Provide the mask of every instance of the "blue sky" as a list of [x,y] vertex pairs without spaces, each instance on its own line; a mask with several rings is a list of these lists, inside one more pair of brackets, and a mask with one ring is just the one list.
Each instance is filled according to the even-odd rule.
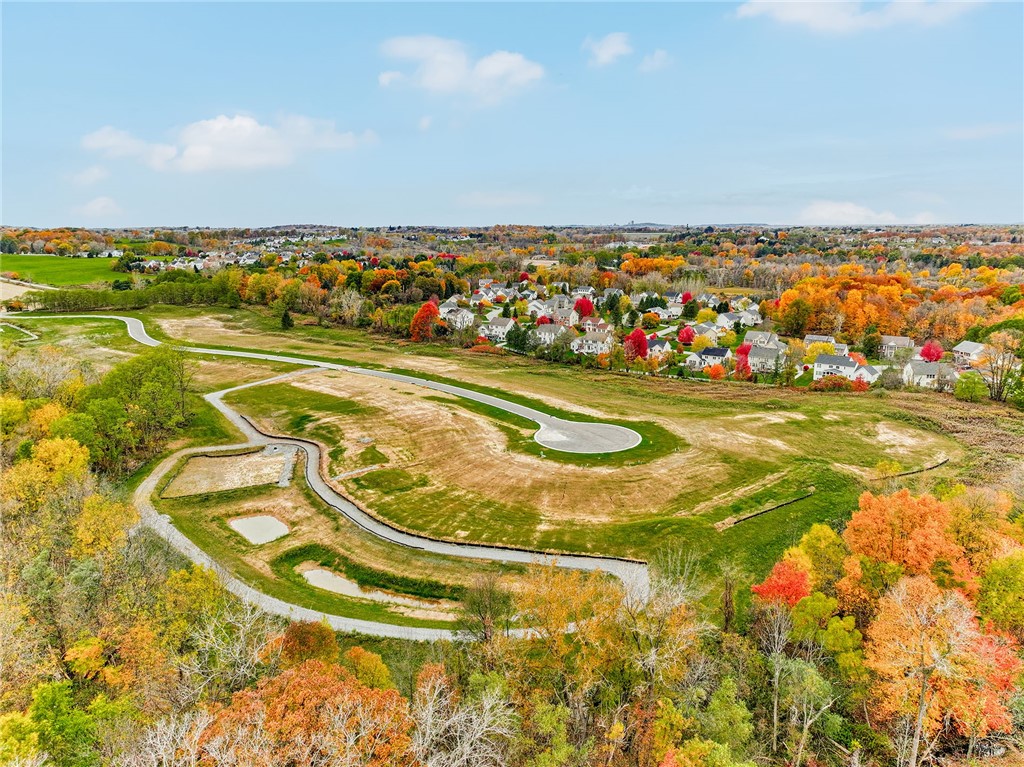
[[249,3],[111,4],[3,3],[3,225],[259,226],[289,223],[334,223],[342,225],[535,223],[540,224],[686,223],[870,224],[1023,221],[1024,212],[1024,4],[1013,2],[751,2],[744,3],[304,4]]

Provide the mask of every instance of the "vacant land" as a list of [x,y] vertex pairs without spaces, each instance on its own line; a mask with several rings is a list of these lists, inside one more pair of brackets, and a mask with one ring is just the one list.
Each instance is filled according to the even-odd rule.
[[165,488],[161,496],[168,498],[208,493],[269,484],[276,484],[286,466],[294,457],[294,449],[286,450],[277,449],[270,451],[262,450],[234,455],[191,457]]
[[[388,544],[366,533],[320,501],[305,485],[300,462],[290,487],[261,486],[175,498],[153,498],[160,512],[169,514],[175,525],[232,573],[265,593],[294,603],[333,614],[406,625],[446,625],[456,599],[479,572],[490,571],[501,573],[513,583],[521,568],[434,555]],[[414,608],[396,599],[394,604],[373,599],[356,598],[314,587],[302,573],[312,566],[323,566],[362,586],[420,599],[444,599],[436,614],[424,613],[422,604]],[[230,525],[232,521],[269,515],[287,527],[287,534],[266,543],[252,545]]]
[[100,258],[75,258],[47,255],[4,254],[0,256],[0,272],[15,272],[19,279],[44,284],[59,286],[83,285],[101,282],[110,282],[116,279],[123,279],[128,276],[111,270],[116,259]]
[[[843,523],[864,489],[879,489],[874,466],[885,458],[913,470],[950,458],[944,467],[906,481],[920,484],[973,472],[979,446],[966,450],[932,420],[910,417],[900,396],[812,394],[766,387],[631,377],[548,364],[523,358],[477,355],[440,346],[407,344],[368,336],[362,331],[301,326],[286,333],[262,315],[246,310],[207,310],[160,307],[138,314],[157,337],[206,345],[275,351],[442,377],[544,409],[569,411],[586,418],[651,423],[678,443],[660,454],[636,451],[620,466],[565,464],[526,449],[535,428],[438,392],[339,372],[313,373],[290,381],[238,392],[229,400],[276,432],[311,437],[327,445],[332,476],[356,473],[338,480],[343,489],[378,515],[410,529],[452,539],[534,546],[546,549],[651,558],[668,548],[737,559],[757,576],[813,522]],[[805,496],[809,496],[719,532],[715,523]],[[945,405],[951,399],[915,394],[916,401]]]

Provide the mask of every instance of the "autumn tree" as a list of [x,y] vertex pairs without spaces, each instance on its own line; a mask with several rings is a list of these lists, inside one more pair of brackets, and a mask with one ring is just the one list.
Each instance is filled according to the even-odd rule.
[[938,728],[944,714],[940,693],[944,685],[959,682],[972,666],[972,651],[980,637],[971,606],[959,592],[941,590],[926,576],[904,578],[880,600],[877,616],[868,630],[867,665],[877,676],[873,700],[877,714],[890,721],[904,716],[911,721],[911,739],[906,767],[918,767],[922,737]]
[[309,660],[317,660],[329,663],[337,662],[339,650],[335,633],[326,622],[294,621],[287,626],[281,642],[281,664],[286,668],[297,666]]
[[434,336],[435,325],[439,322],[439,311],[436,303],[427,300],[413,316],[410,326],[410,333],[413,341],[424,341],[431,340]]
[[929,362],[936,362],[942,359],[944,352],[942,345],[937,341],[933,339],[928,341],[922,348],[920,352],[921,358]]
[[677,339],[679,343],[686,345],[692,344],[695,338],[695,332],[692,326],[687,325],[683,325],[680,329],[678,333]]
[[623,342],[623,346],[627,362],[632,362],[638,359],[646,359],[648,355],[648,340],[642,328],[636,328],[626,336]]
[[771,572],[762,583],[752,586],[751,591],[765,602],[780,602],[790,608],[794,607],[799,601],[811,594],[809,574],[806,569],[801,568],[790,560],[783,559],[776,563]]
[[704,367],[703,372],[712,380],[721,380],[725,378],[727,372],[724,366],[717,362],[716,364]]
[[988,385],[990,398],[996,401],[1005,401],[1007,387],[1015,373],[1022,366],[1019,356],[1021,349],[1021,333],[1017,331],[996,332],[990,336],[977,368]]
[[594,315],[594,305],[590,298],[583,296],[576,300],[573,308],[581,318],[590,317]]

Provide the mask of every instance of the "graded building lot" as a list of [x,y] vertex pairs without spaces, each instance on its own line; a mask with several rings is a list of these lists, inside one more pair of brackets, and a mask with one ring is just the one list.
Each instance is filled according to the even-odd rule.
[[163,490],[162,497],[169,498],[211,493],[239,488],[278,483],[282,475],[294,459],[294,451],[267,448],[247,453],[219,456],[198,456],[190,458]]
[[296,569],[310,585],[333,593],[397,606],[403,614],[427,619],[454,620],[458,617],[457,613],[443,608],[439,602],[416,599],[376,589],[364,589],[354,582],[333,571],[319,567],[314,563],[307,563],[300,564]]

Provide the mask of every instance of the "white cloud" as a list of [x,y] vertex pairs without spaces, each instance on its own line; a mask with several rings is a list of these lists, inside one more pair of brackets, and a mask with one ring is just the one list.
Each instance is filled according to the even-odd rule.
[[540,196],[532,194],[512,191],[475,191],[458,196],[456,200],[457,204],[464,207],[479,208],[502,208],[535,206],[540,204],[543,200]]
[[92,165],[72,175],[71,179],[75,184],[83,186],[92,185],[109,177],[109,171],[104,167],[100,165]]
[[667,67],[671,64],[673,60],[669,53],[662,49],[658,49],[643,58],[639,66],[639,71],[647,73],[658,71]]
[[84,204],[75,208],[74,212],[79,215],[93,219],[114,216],[122,212],[120,206],[111,198],[107,196],[99,196]]
[[960,141],[982,140],[1020,131],[1021,125],[1017,123],[987,123],[970,126],[963,126],[945,131],[945,136],[950,139]]
[[816,32],[842,34],[900,26],[936,26],[957,18],[979,4],[978,0],[955,1],[947,0],[891,0],[885,3],[864,3],[857,0],[813,0],[788,2],[784,0],[748,0],[737,9],[738,18],[766,17],[781,23],[802,26]]
[[600,39],[596,40],[589,37],[583,42],[582,49],[591,53],[589,64],[596,67],[602,67],[613,63],[622,56],[629,55],[633,50],[630,44],[628,34],[621,32],[611,33]]
[[420,131],[428,131],[432,124],[433,119],[430,115],[425,115],[418,120],[417,126]]
[[410,74],[394,71],[382,72],[378,77],[379,84],[386,87],[397,81],[407,79],[415,86],[434,93],[469,94],[484,103],[495,103],[544,77],[544,67],[518,53],[499,50],[475,60],[468,53],[464,44],[456,40],[424,35],[391,38],[382,44],[381,51],[387,57],[416,63],[416,69]]
[[837,201],[819,200],[811,203],[800,212],[798,219],[800,223],[815,225],[847,226],[870,225],[926,224],[934,223],[934,215],[924,211],[909,217],[901,217],[889,211],[876,211],[864,206],[848,201]]
[[108,126],[85,136],[81,141],[84,148],[100,152],[111,158],[135,158],[157,171],[201,172],[211,170],[239,170],[289,166],[302,152],[352,149],[359,145],[376,141],[376,136],[369,130],[360,135],[350,132],[337,132],[333,122],[294,115],[280,118],[275,125],[266,125],[249,116],[241,115],[229,116],[221,115],[211,119],[194,122],[181,129],[174,144],[149,143],[121,130]]

